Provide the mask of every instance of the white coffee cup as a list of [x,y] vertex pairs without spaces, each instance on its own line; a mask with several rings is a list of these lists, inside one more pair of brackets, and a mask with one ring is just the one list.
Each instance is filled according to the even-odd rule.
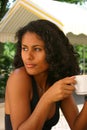
[[81,95],[87,95],[87,75],[78,75],[74,76],[76,77],[76,82],[75,86],[76,90],[75,89],[76,94]]

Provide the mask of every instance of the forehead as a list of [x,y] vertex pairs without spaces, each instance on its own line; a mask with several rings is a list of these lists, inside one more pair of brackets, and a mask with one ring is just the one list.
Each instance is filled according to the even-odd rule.
[[23,35],[22,39],[22,43],[33,43],[44,44],[44,42],[41,38],[40,36],[35,33],[31,32],[27,32]]

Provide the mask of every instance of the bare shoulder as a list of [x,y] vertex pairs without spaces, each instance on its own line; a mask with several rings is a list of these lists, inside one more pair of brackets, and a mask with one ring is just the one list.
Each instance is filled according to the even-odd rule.
[[14,70],[10,75],[7,82],[6,89],[8,91],[12,93],[12,92],[16,93],[14,92],[18,93],[17,92],[23,93],[27,92],[25,93],[31,93],[32,85],[31,78],[27,73],[24,67],[20,67],[20,68]]
[[22,68],[15,69],[10,75],[7,82],[5,96],[5,112],[8,113],[12,113],[10,112],[14,113],[12,114],[13,116],[16,112],[18,116],[20,110],[20,113],[23,113],[23,107],[25,106],[27,114],[29,111],[29,104],[32,99],[32,83],[31,78],[27,73],[24,67],[20,67]]
[[19,67],[21,68],[16,69],[11,73],[10,77],[15,77],[20,78],[24,77],[22,78],[27,77],[29,78],[30,77],[26,71],[27,70],[23,67]]
[[8,80],[7,84],[8,83],[14,82],[15,84],[15,80],[17,84],[17,80],[19,84],[20,83],[26,82],[24,83],[29,82],[27,83],[31,82],[31,78],[26,71],[24,67],[20,67],[22,68],[15,69],[10,75],[8,79]]

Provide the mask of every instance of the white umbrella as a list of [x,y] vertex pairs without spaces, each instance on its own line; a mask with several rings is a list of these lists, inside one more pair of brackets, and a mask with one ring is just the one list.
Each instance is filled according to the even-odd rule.
[[[75,34],[81,34],[79,33],[87,34],[87,9],[82,6],[73,4],[70,4],[65,2],[61,2],[50,0],[44,1],[46,0],[33,0],[33,2],[39,6],[43,10],[52,16],[60,21],[63,25],[63,29],[65,33],[71,32]],[[26,0],[28,1],[30,0]]]
[[[61,22],[63,26],[61,28],[67,36],[72,44],[87,44],[87,9],[85,5],[84,6],[84,7],[80,5],[65,3],[67,2],[61,2],[50,0],[45,1],[41,0],[40,1],[38,0],[33,0],[33,2],[34,2],[38,5],[39,5],[40,8],[52,16],[56,19],[60,21]],[[52,21],[59,25],[59,23],[58,23],[54,20]]]
[[[69,38],[72,43],[82,43],[82,41],[85,45],[87,42],[87,17],[87,9],[81,6],[73,4],[69,4],[64,2],[60,2],[51,0],[31,0],[17,0],[10,10],[9,10],[0,23],[0,41],[4,42],[7,41],[15,41],[14,37],[15,33],[18,29],[26,24],[30,21],[42,18],[45,19],[47,19],[57,24],[64,32]],[[78,38],[75,36],[78,35]]]

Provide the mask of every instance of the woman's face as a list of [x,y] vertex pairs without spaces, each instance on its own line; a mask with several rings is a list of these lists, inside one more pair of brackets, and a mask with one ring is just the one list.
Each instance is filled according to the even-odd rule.
[[22,59],[24,63],[24,65],[28,73],[28,74],[32,75],[36,75],[47,72],[49,66],[46,60],[46,56],[44,43],[36,33],[27,32],[23,35],[22,40],[22,49],[21,51]]

